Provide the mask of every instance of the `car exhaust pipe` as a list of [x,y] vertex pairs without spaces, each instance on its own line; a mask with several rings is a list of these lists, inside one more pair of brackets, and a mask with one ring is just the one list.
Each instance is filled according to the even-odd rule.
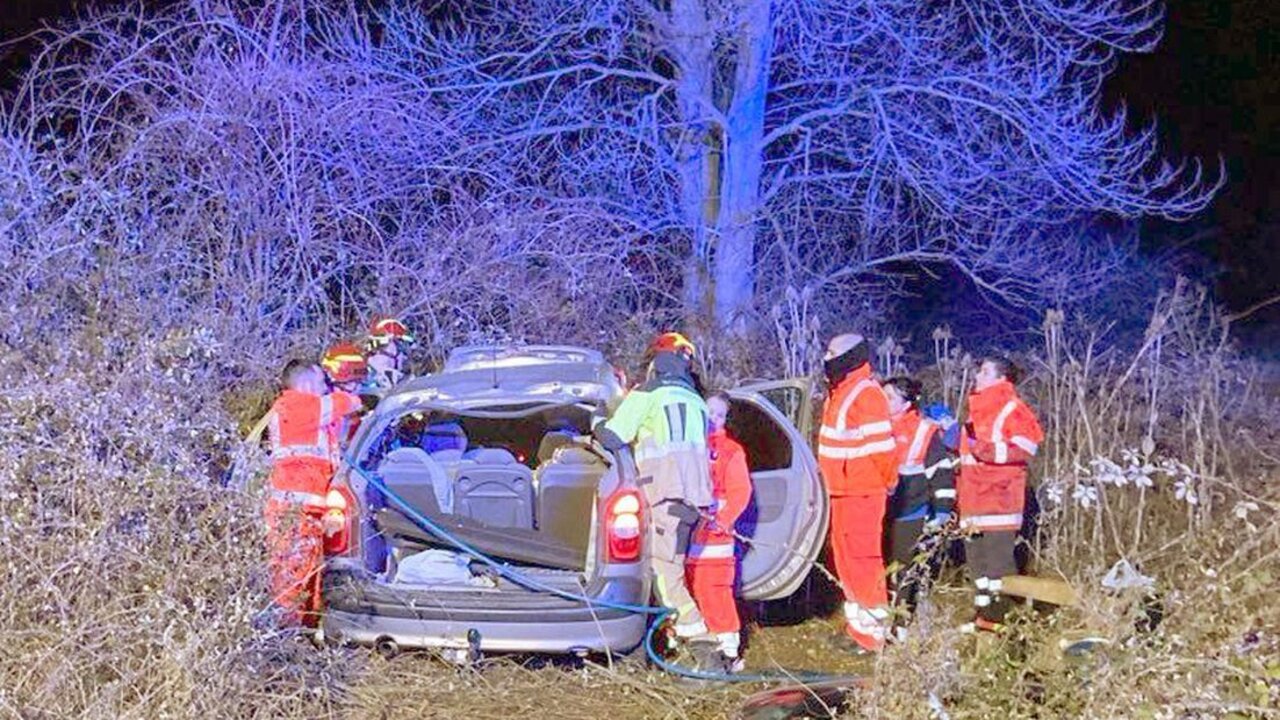
[[376,641],[374,646],[377,653],[386,659],[390,660],[400,654],[401,649],[397,642],[392,638],[388,636],[382,636]]

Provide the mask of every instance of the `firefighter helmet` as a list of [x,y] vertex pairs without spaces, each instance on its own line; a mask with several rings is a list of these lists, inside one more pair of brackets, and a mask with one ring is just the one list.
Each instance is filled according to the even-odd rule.
[[656,337],[648,348],[646,355],[650,357],[663,352],[670,352],[679,354],[691,361],[697,352],[694,344],[683,335],[676,332],[666,332]]
[[369,344],[373,347],[378,347],[394,340],[399,344],[411,344],[415,342],[415,338],[404,323],[395,317],[379,316],[374,318],[369,331]]
[[352,342],[340,342],[330,347],[325,353],[321,361],[321,365],[332,382],[337,383],[343,383],[366,380],[368,372],[368,366],[367,361],[360,349]]

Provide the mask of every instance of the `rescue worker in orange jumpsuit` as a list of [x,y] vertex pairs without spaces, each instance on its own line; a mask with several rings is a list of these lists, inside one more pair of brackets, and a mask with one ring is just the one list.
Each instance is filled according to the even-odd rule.
[[687,583],[709,631],[717,640],[719,653],[718,664],[725,672],[739,672],[743,666],[740,651],[741,624],[734,593],[738,561],[733,527],[751,499],[752,488],[744,447],[727,433],[726,425],[730,407],[730,397],[718,391],[707,398],[709,434],[707,439],[714,499],[711,514],[703,517],[695,527],[690,542],[685,568]]
[[960,438],[960,472],[957,489],[961,529],[969,533],[966,545],[966,560],[976,587],[975,600],[976,616],[974,622],[965,626],[965,630],[999,631],[1008,603],[1001,597],[1002,577],[1018,574],[1015,547],[1018,531],[1022,527],[1028,463],[1036,454],[1043,439],[1043,432],[1032,409],[1020,399],[1014,387],[1018,371],[1007,358],[987,356],[980,364],[968,402],[968,418]]
[[415,342],[415,338],[404,323],[397,318],[377,316],[371,324],[366,344],[369,373],[365,391],[375,394],[384,394],[400,381],[404,376],[408,348]]
[[885,540],[885,556],[890,565],[891,598],[895,607],[895,637],[901,639],[905,634],[905,622],[914,611],[920,588],[931,578],[937,567],[930,553],[925,553],[922,542],[927,534],[937,532],[950,522],[956,495],[953,479],[954,460],[944,444],[942,428],[935,422],[922,416],[919,405],[922,389],[921,383],[909,377],[895,377],[885,381],[884,386],[892,421],[898,475],[897,482],[888,504]]
[[818,447],[820,469],[831,501],[831,551],[845,599],[844,608],[847,633],[857,652],[877,651],[883,646],[889,616],[882,550],[883,525],[887,493],[896,480],[895,447],[886,395],[872,373],[868,343],[861,335],[845,334],[831,339],[823,362],[829,391],[824,407]]
[[323,526],[329,485],[335,469],[338,449],[337,439],[342,420],[363,408],[358,396],[338,390],[328,394],[325,375],[319,366],[310,361],[292,360],[286,366],[281,377],[285,388],[270,410],[268,427],[272,445],[272,468],[265,511],[269,565],[274,604],[278,607],[280,622],[285,625],[309,624],[318,605],[324,536],[337,530]]

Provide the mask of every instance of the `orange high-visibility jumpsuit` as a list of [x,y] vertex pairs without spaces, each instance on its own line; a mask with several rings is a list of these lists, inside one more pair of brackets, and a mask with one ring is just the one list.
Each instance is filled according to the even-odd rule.
[[722,429],[708,435],[714,502],[714,520],[702,519],[694,529],[686,557],[686,581],[709,631],[716,635],[721,649],[727,657],[738,657],[741,625],[734,594],[737,566],[733,529],[736,522],[748,505],[752,491],[745,451],[741,445]]
[[951,515],[956,495],[953,478],[954,462],[943,443],[940,425],[924,417],[915,406],[911,406],[892,418],[898,476],[896,488],[888,500],[885,541],[886,562],[897,569],[890,574],[891,600],[913,613],[918,592],[938,569],[931,552],[922,564],[918,555],[928,523],[942,524]]
[[326,508],[326,496],[335,468],[339,444],[338,435],[345,417],[361,409],[362,403],[357,396],[339,390],[324,396],[288,389],[276,400],[270,412],[269,430],[272,443],[272,468],[269,491],[264,513],[267,529],[267,549],[274,603],[284,610],[284,622],[308,622],[310,612],[318,609],[320,582],[319,570],[323,559],[323,531],[322,518]]
[[957,483],[960,526],[972,533],[966,545],[966,559],[975,584],[976,628],[990,630],[997,629],[1008,607],[1001,597],[1002,577],[1018,573],[1014,552],[1018,530],[1022,527],[1028,462],[1037,452],[1044,435],[1034,413],[1018,396],[1012,384],[1006,380],[968,396],[969,430],[960,435],[960,474]]
[[864,363],[841,380],[826,399],[818,446],[819,464],[831,501],[831,540],[832,556],[845,598],[844,609],[849,636],[863,648],[874,651],[883,645],[888,617],[886,580],[882,552],[882,537],[887,493],[896,481],[895,447],[887,399],[879,382],[872,378],[869,363]]

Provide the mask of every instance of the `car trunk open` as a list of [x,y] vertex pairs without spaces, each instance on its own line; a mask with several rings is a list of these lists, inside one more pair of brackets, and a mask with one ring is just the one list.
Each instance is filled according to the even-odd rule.
[[600,489],[612,471],[603,452],[583,439],[590,413],[579,405],[500,408],[459,414],[435,411],[405,413],[376,430],[362,454],[365,463],[395,496],[413,508],[410,513],[375,487],[363,488],[363,564],[383,583],[400,583],[399,565],[408,557],[429,549],[457,550],[449,541],[437,537],[411,516],[420,514],[462,542],[496,560],[540,572],[569,576],[569,585],[580,589],[595,563],[594,533]]

